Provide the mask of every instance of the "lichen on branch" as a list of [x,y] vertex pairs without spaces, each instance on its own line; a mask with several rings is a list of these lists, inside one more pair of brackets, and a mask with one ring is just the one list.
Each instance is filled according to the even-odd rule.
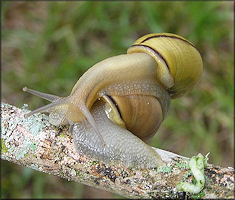
[[[160,155],[164,162],[164,165],[155,168],[147,169],[127,168],[98,161],[77,153],[74,147],[73,139],[72,135],[68,132],[68,127],[56,127],[49,124],[47,115],[41,114],[36,114],[26,119],[23,117],[26,112],[26,106],[20,109],[2,102],[1,107],[2,118],[1,125],[1,159],[7,160],[14,163],[63,178],[74,181],[105,190],[130,198],[181,198],[185,195],[189,198],[194,198],[193,194],[178,191],[176,185],[181,182],[192,182],[193,176],[188,166],[189,159],[173,153],[159,149],[153,148]],[[234,169],[230,167],[224,168],[207,164],[209,165],[204,169],[205,177],[205,186],[201,192],[200,198],[234,198]]]

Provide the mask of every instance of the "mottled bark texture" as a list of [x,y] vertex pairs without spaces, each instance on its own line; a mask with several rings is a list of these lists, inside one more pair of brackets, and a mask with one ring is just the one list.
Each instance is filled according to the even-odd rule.
[[206,179],[206,183],[204,188],[199,194],[195,195],[183,192],[178,192],[176,186],[180,181],[193,182],[193,177],[188,166],[189,159],[169,152],[154,148],[160,155],[166,164],[157,168],[145,169],[126,168],[122,166],[109,165],[103,162],[99,162],[88,157],[79,155],[75,150],[72,135],[67,131],[69,127],[62,127],[58,128],[49,124],[47,115],[37,114],[26,119],[23,116],[26,111],[25,105],[22,109],[6,104],[2,103],[1,108],[2,115],[1,128],[1,158],[20,165],[25,166],[50,174],[98,188],[131,198],[197,198],[229,198],[234,199],[234,169],[231,167],[226,168],[210,165],[204,170]]

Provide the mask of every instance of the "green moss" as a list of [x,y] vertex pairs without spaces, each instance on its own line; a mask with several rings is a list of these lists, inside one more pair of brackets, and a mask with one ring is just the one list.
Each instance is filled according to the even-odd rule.
[[37,147],[36,143],[32,143],[30,146],[33,151],[35,151]]
[[60,137],[64,138],[65,136],[65,134],[61,134]]
[[1,152],[3,153],[7,153],[8,151],[7,146],[6,148],[4,141],[6,140],[2,139],[1,140]]
[[160,173],[170,173],[172,169],[172,166],[169,167],[165,165],[158,167],[157,172]]
[[201,192],[197,194],[194,194],[190,197],[193,199],[200,199],[205,196],[205,193],[203,192]]
[[94,165],[98,164],[98,161],[91,161],[92,165]]
[[176,162],[176,166],[182,169],[189,169],[188,162],[187,164],[184,160],[180,160],[177,164]]

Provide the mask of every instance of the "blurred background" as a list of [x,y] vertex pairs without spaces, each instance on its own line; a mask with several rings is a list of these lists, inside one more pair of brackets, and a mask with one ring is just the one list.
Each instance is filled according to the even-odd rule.
[[[96,63],[106,58],[125,53],[135,40],[144,35],[150,33],[170,32],[181,35],[193,43],[202,55],[204,66],[203,76],[199,85],[188,95],[179,99],[173,100],[169,113],[152,141],[151,145],[188,157],[196,155],[200,152],[205,155],[210,151],[209,163],[225,167],[234,165],[234,82],[234,37],[234,1],[214,1],[196,2],[192,1],[142,2],[120,2],[116,1],[112,2],[40,2],[9,2],[1,2],[2,46],[2,63],[1,83],[2,101],[20,107],[26,102],[31,110],[47,104],[48,102],[32,95],[21,92],[24,86],[44,92],[62,96],[67,96],[78,79],[86,70]],[[82,198],[83,185],[65,180],[54,176],[35,171],[28,168],[15,165],[6,161],[1,161],[1,198]]]

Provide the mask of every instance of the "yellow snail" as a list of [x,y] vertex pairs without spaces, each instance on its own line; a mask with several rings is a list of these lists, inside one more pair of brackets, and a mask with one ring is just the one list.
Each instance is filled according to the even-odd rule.
[[190,92],[199,81],[202,75],[203,64],[200,54],[192,44],[182,37],[174,34],[166,33],[159,34],[149,34],[140,38],[127,50],[127,54],[125,54],[108,58],[96,64],[84,73],[77,82],[73,88],[71,94],[67,97],[60,97],[35,91],[25,87],[24,90],[53,102],[26,114],[26,118],[38,112],[49,112],[49,120],[52,125],[70,124],[70,130],[73,134],[75,146],[78,152],[99,160],[107,162],[118,163],[126,166],[145,167],[155,167],[163,164],[161,157],[148,145],[145,142],[155,134],[166,115],[170,105],[171,99],[182,96]]

